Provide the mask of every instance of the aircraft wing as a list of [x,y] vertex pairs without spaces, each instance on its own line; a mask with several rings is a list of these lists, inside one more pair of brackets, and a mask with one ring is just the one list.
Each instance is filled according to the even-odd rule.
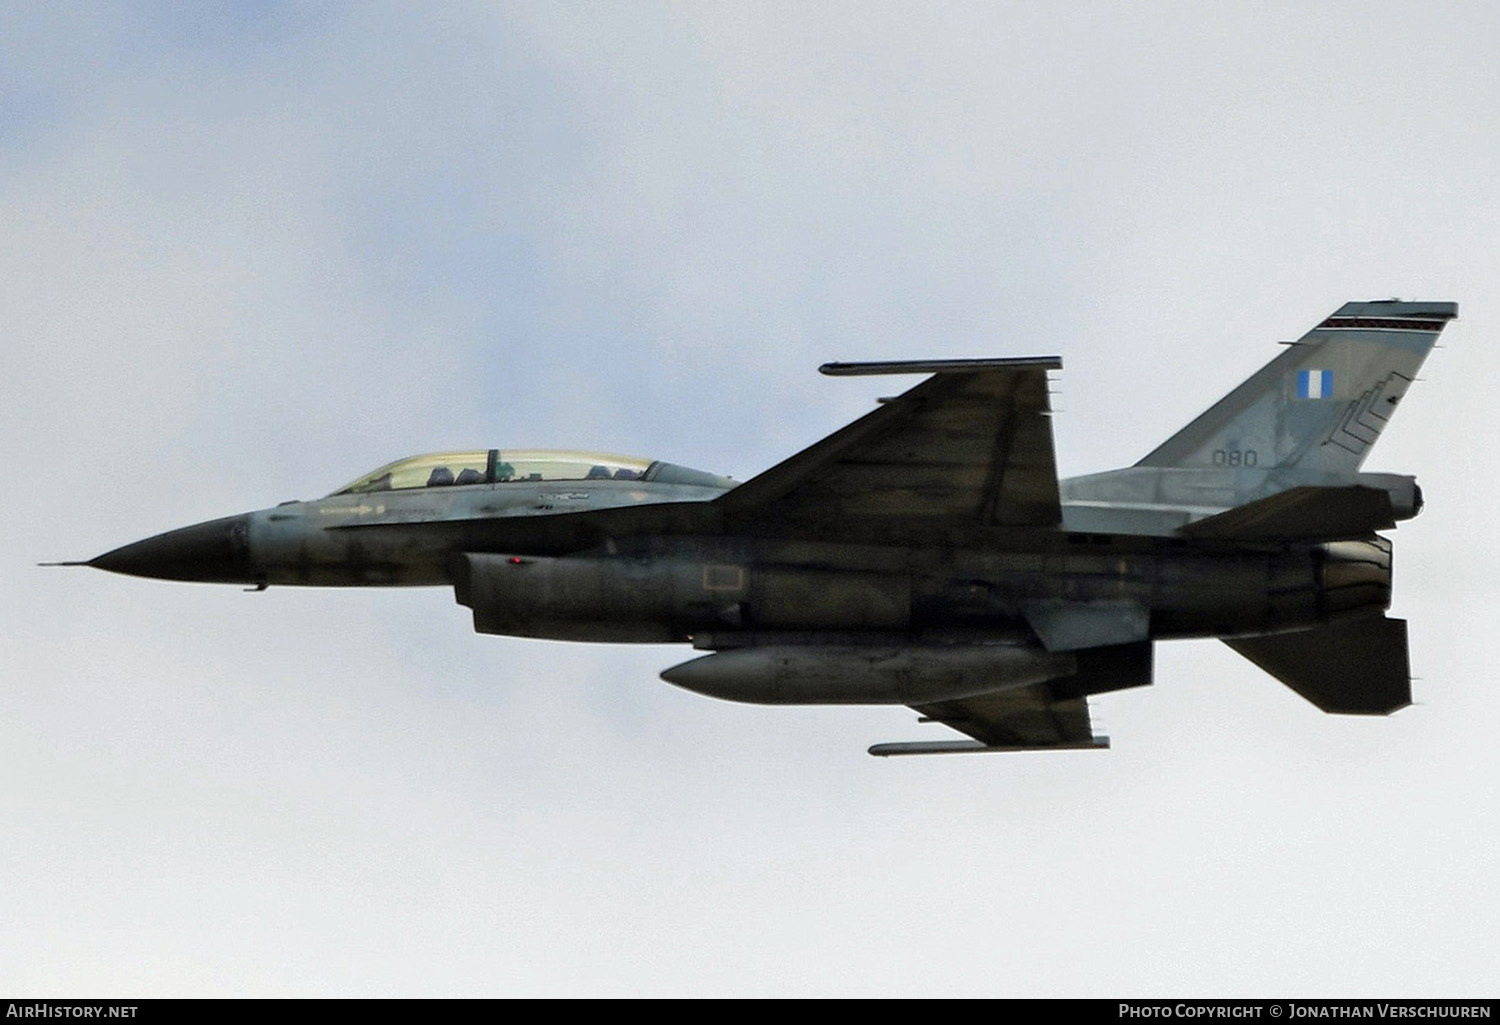
[[884,743],[871,746],[870,753],[876,756],[973,752],[1108,748],[1108,737],[1094,735],[1087,700],[1088,696],[1151,684],[1154,658],[1150,640],[1074,652],[1076,668],[1073,674],[1035,684],[997,690],[951,700],[912,703],[912,707],[928,721],[940,722],[975,739],[968,741],[950,740]]
[[822,372],[832,375],[930,373],[931,377],[865,416],[743,484],[714,502],[728,515],[773,519],[779,524],[847,525],[851,520],[919,521],[1050,528],[1061,521],[1046,372],[1062,365],[1057,357],[823,365]]
[[1094,736],[1086,697],[1058,699],[1046,683],[956,700],[913,706],[925,718],[942,723],[968,735],[978,741],[941,741],[884,743],[871,746],[870,753],[877,756],[992,751],[1011,751],[1108,747],[1108,738]]

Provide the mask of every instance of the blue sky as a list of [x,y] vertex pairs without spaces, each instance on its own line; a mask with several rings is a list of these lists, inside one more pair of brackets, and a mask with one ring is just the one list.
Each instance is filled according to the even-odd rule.
[[[0,812],[0,985],[55,995],[976,994],[1430,995],[1485,992],[1494,981],[1495,695],[1492,396],[1500,221],[1498,17],[1488,5],[884,4],[550,4],[81,6],[0,13],[1,436],[17,486],[0,509]],[[824,360],[1061,354],[1057,462],[1066,475],[1131,463],[1346,299],[1457,299],[1462,311],[1366,468],[1419,474],[1430,505],[1396,533],[1396,614],[1410,618],[1419,705],[1383,721],[1326,718],[1214,641],[1159,645],[1156,685],[1094,702],[1112,752],[881,762],[863,754],[868,743],[927,735],[905,709],[761,709],[711,702],[656,680],[686,649],[575,646],[476,636],[448,591],[259,593],[35,568],[199,520],[321,493],[391,458],[446,447],[575,447],[639,453],[746,478],[867,410],[887,382],[820,378]]]

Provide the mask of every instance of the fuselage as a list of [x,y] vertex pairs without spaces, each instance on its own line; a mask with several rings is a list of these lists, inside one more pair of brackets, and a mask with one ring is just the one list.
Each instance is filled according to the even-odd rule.
[[[1156,638],[1253,634],[1293,629],[1389,605],[1391,548],[1382,539],[1314,545],[1201,543],[1169,538],[1034,530],[968,528],[928,539],[867,537],[857,523],[836,524],[821,535],[792,539],[720,522],[707,514],[734,482],[674,466],[651,479],[526,480],[341,493],[310,501],[297,501],[173,531],[100,556],[94,566],[137,575],[261,586],[453,586],[481,632],[568,640],[654,643],[796,634],[891,634],[934,638],[955,634],[1024,639],[1047,604],[1080,603],[1149,617],[1149,634]],[[581,515],[631,508],[683,514],[677,527],[661,520],[640,536],[559,529]]]

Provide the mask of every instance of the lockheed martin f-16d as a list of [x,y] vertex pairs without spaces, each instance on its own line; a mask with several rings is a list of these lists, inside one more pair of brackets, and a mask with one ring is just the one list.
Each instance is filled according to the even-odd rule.
[[1057,357],[825,364],[826,375],[922,374],[926,379],[830,436],[746,482],[659,461],[593,453],[494,448],[416,456],[386,465],[325,496],[186,527],[115,549],[85,564],[114,572],[176,580],[268,585],[451,587],[481,633],[594,642],[690,643],[705,654],[662,672],[666,681],[716,698],[769,704],[902,704],[973,739],[875,744],[873,755],[1107,747],[1090,725],[1089,696],[1152,683],[1154,641],[1216,636],[1326,713],[1386,714],[1411,703],[1406,621],[1389,617],[1392,543],[1379,534],[1420,511],[1422,496],[1413,477],[1360,470],[1456,306],[1453,302],[1349,302],[1132,467],[1058,481],[1047,388]]

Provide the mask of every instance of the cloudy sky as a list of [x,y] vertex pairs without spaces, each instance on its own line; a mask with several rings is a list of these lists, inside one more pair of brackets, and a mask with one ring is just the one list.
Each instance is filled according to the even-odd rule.
[[[0,442],[14,485],[0,513],[0,990],[24,995],[1449,995],[1494,993],[1500,956],[1500,781],[1494,408],[1500,255],[1500,14],[1492,4],[290,4],[285,3],[8,5],[0,9]],[[1460,301],[1461,313],[1366,468],[1419,473],[1429,508],[1397,532],[1395,614],[1410,618],[1418,705],[1382,721],[1326,717],[1215,641],[1159,645],[1156,685],[1095,700],[1113,751],[878,761],[869,743],[937,736],[905,709],[768,709],[713,702],[657,680],[687,649],[569,645],[476,636],[449,591],[269,591],[153,582],[33,564],[90,555],[174,526],[322,493],[393,457],[446,447],[582,447],[641,454],[746,478],[863,412],[890,382],[820,378],[822,360],[1061,354],[1057,460],[1064,475],[1129,464],[1345,300],[1392,296]]]

